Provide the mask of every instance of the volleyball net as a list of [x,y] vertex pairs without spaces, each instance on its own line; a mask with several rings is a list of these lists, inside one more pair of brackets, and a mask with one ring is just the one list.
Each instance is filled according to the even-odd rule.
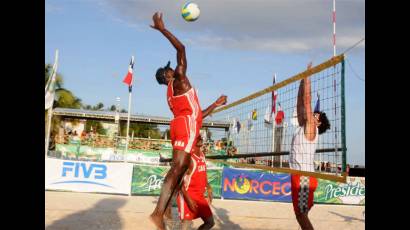
[[[346,143],[345,118],[344,55],[339,55],[289,78],[231,103],[214,111],[209,119],[227,122],[230,124],[229,129],[222,132],[213,132],[212,137],[216,139],[224,139],[226,154],[217,156],[207,156],[211,161],[226,163],[236,167],[260,169],[281,172],[294,173],[337,181],[344,181],[346,177]],[[311,104],[312,110],[319,110],[325,113],[330,123],[330,129],[319,136],[313,161],[306,158],[306,162],[299,162],[303,164],[313,164],[308,168],[314,168],[314,172],[310,170],[297,170],[290,166],[289,157],[292,146],[292,139],[299,126],[297,114],[297,101],[300,82],[305,78],[309,78],[311,83]]]

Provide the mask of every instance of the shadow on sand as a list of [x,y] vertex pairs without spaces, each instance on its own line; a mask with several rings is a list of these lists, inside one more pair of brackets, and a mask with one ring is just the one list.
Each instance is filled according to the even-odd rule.
[[106,199],[102,200],[89,209],[72,214],[67,216],[62,219],[54,221],[52,224],[46,227],[46,230],[92,230],[97,229],[102,230],[106,230],[110,229],[115,230],[122,228],[121,220],[118,214],[118,209],[125,205],[126,200],[111,198]]

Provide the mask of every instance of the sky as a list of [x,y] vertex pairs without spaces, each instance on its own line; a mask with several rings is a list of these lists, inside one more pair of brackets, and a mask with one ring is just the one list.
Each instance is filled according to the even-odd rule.
[[[121,98],[121,108],[128,108],[128,88],[122,81],[127,72],[130,56],[135,55],[134,78],[131,113],[171,117],[171,113],[166,102],[164,86],[158,85],[154,77],[156,69],[170,60],[173,67],[176,63],[176,52],[167,39],[157,31],[150,28],[153,12],[158,11],[163,12],[163,19],[166,27],[185,45],[188,62],[187,74],[193,86],[198,89],[202,108],[208,106],[221,94],[228,95],[228,100],[232,102],[271,85],[273,73],[277,73],[277,82],[284,80],[304,70],[309,61],[317,64],[327,60],[333,55],[332,34],[332,0],[196,0],[202,13],[196,22],[185,22],[179,13],[184,1],[136,0],[45,0],[45,63],[53,63],[55,50],[59,50],[59,71],[64,79],[64,87],[69,89],[86,104],[94,105],[101,102],[107,107],[116,103],[116,96]],[[346,53],[346,115],[347,163],[365,165],[365,41]],[[365,37],[365,0],[336,0],[336,30],[337,54],[341,53]]]

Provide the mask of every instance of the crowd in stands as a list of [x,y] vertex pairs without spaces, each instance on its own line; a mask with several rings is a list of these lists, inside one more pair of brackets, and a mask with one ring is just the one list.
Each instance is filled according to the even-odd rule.
[[[79,135],[76,130],[72,131],[68,131],[61,135],[56,135],[54,139],[56,144],[68,144],[75,145],[88,146],[96,148],[124,148],[126,144],[126,138],[124,137],[117,138],[99,134],[94,131],[88,132],[84,131]],[[171,150],[172,148],[170,140],[160,139],[154,139],[140,138],[136,137],[134,138],[130,138],[128,148],[130,149],[151,150],[155,151],[156,150],[168,149]],[[226,142],[219,140],[204,143],[203,150],[205,154],[214,153],[212,152],[219,151],[226,152],[230,155],[236,154],[236,148],[232,147],[227,147]]]

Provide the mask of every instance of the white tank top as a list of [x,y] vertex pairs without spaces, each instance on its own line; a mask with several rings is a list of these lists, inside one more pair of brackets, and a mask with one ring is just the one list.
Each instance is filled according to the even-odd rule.
[[293,135],[289,159],[290,168],[296,170],[314,172],[314,157],[318,140],[318,130],[316,127],[316,132],[315,139],[312,141],[307,140],[304,131],[304,127],[298,127]]

